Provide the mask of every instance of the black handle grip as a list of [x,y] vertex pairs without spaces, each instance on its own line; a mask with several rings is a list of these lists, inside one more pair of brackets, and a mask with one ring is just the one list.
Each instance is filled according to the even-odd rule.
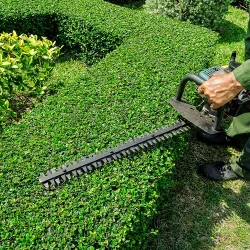
[[[182,78],[181,82],[180,82],[178,91],[176,99],[177,101],[181,101],[182,96],[184,92],[184,90],[188,81],[192,81],[196,83],[196,84],[200,86],[201,85],[205,82],[205,80],[198,76],[194,74],[189,74]],[[224,114],[224,107],[222,107],[216,110],[217,111],[215,117],[215,123],[213,129],[216,131],[220,131],[221,129],[221,121]]]
[[215,121],[214,128],[216,131],[220,131],[221,129],[221,123],[224,113],[224,106],[221,107],[216,110],[217,112],[215,117]]
[[194,74],[189,74],[182,78],[182,79],[180,83],[177,95],[176,100],[181,101],[182,95],[183,95],[186,84],[188,81],[192,81],[196,83],[196,84],[200,86],[201,85],[205,82],[205,80],[198,76]]

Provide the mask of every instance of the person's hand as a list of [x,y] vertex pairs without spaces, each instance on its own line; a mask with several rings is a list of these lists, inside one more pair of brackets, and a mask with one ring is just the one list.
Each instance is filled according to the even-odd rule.
[[205,82],[198,88],[198,92],[199,94],[203,94],[207,97],[212,109],[217,109],[222,106],[231,101],[240,91],[244,89],[242,85],[237,81],[233,73],[234,72],[228,73],[230,74],[213,75],[210,79]]

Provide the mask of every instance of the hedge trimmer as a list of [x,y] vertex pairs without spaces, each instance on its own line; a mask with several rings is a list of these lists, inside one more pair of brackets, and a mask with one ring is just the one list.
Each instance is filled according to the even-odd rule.
[[[39,181],[48,189],[51,185],[56,186],[70,179],[74,176],[78,176],[92,171],[101,167],[105,164],[115,160],[118,160],[146,149],[190,129],[191,123],[206,133],[213,134],[222,133],[221,122],[224,114],[231,116],[237,116],[249,110],[250,104],[250,96],[247,90],[241,91],[236,98],[229,103],[217,110],[212,110],[206,103],[200,111],[194,106],[189,103],[182,98],[187,82],[190,81],[195,82],[197,86],[200,86],[203,82],[207,80],[214,74],[226,74],[230,72],[241,64],[235,61],[236,57],[236,52],[233,52],[230,60],[229,67],[225,68],[218,66],[209,68],[199,73],[199,75],[191,74],[187,75],[181,80],[176,98],[169,99],[169,102],[174,109],[183,117],[185,121],[178,121],[173,125],[167,127],[163,127],[151,133],[147,133],[134,139],[130,139],[128,142],[122,143],[116,147],[112,146],[105,150],[101,150],[99,154],[91,154],[80,159],[79,160],[63,166],[57,169],[53,168],[46,173],[40,175]],[[206,100],[202,95],[202,99]]]

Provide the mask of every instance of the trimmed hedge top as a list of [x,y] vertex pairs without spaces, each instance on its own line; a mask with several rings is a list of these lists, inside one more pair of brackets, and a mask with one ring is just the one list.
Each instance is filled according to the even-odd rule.
[[[20,122],[4,128],[1,135],[0,156],[1,160],[0,175],[1,188],[0,195],[0,236],[3,249],[23,248],[28,249],[97,249],[114,248],[143,249],[151,232],[148,227],[150,220],[157,210],[157,205],[161,191],[165,192],[172,183],[170,179],[175,160],[185,151],[184,139],[179,137],[170,142],[163,144],[154,150],[140,155],[107,165],[103,169],[73,180],[56,189],[47,192],[38,182],[39,174],[62,164],[106,147],[111,144],[115,145],[130,138],[175,121],[177,116],[167,103],[167,99],[176,94],[178,82],[185,74],[203,69],[211,60],[211,48],[217,38],[216,34],[205,29],[172,20],[131,11],[99,0],[49,1],[13,1],[0,2],[0,30],[9,31],[14,28],[20,32],[39,32],[44,35],[54,36],[70,48],[80,51],[88,62],[95,62],[107,56],[79,76],[74,64],[63,73],[68,75],[68,79],[63,78],[65,84],[56,95],[49,97],[29,113],[25,114]],[[58,66],[61,71],[65,71],[63,64]],[[195,96],[195,92],[189,92],[190,97]],[[51,26],[56,33],[51,32]]]

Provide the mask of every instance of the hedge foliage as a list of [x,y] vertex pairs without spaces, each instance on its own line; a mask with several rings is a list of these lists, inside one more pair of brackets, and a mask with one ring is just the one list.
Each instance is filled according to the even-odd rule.
[[[47,191],[37,182],[40,173],[106,147],[111,144],[116,145],[120,142],[176,121],[177,115],[167,103],[168,98],[176,94],[178,82],[185,74],[198,71],[209,65],[212,47],[217,38],[216,34],[202,28],[159,17],[136,12],[99,0],[76,0],[72,1],[56,0],[32,0],[20,1],[2,0],[0,7],[0,30],[10,30],[17,25],[19,31],[37,32],[41,35],[54,36],[70,48],[79,50],[86,59],[96,63],[85,72],[76,69],[74,64],[66,69],[63,64],[59,68],[64,85],[55,96],[50,96],[29,113],[26,113],[20,122],[3,128],[1,135],[0,156],[0,187],[0,245],[4,249],[144,249],[148,239],[155,232],[149,229],[150,218],[157,213],[158,202],[172,184],[171,177],[176,159],[185,153],[185,138],[179,136],[149,152],[144,152],[137,156],[107,165],[100,170],[73,180],[55,189]],[[191,91],[187,94],[191,97],[197,95]],[[95,62],[105,55],[101,62]],[[50,26],[55,33],[51,32]]]
[[151,13],[159,14],[165,16],[173,17],[183,21],[189,21],[194,24],[196,24],[215,29],[222,23],[224,17],[228,10],[228,8],[232,0],[191,0],[193,1],[187,0],[180,1],[178,0],[146,0],[145,8]]
[[48,78],[53,66],[55,59],[58,58],[60,52],[60,48],[55,46],[53,42],[44,37],[40,41],[36,35],[28,36],[24,34],[18,35],[14,30],[13,33],[1,33],[0,36],[0,122],[5,121],[12,116],[15,116],[15,112],[11,108],[14,102],[13,97],[18,94],[31,94],[37,96],[41,96],[47,87],[43,84]]

